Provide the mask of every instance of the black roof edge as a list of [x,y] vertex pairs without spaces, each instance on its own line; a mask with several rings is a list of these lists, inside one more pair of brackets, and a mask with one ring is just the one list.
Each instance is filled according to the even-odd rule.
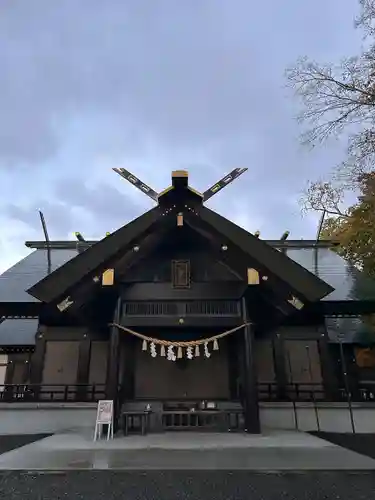
[[[91,246],[87,246],[85,252],[79,252],[75,258],[69,260],[25,291],[42,302],[51,302],[57,299],[84,277],[93,273],[98,269],[106,265],[105,263],[114,258],[125,246],[133,244],[141,235],[148,231],[153,227],[155,223],[162,220],[160,208],[158,206],[147,211],[124,226],[121,227]],[[84,248],[82,246],[77,247],[76,245],[77,250]],[[82,245],[86,242],[78,242]]]
[[[99,242],[101,240],[87,240],[83,242],[79,242],[76,240],[56,240],[54,241],[50,241],[48,245],[45,241],[26,241],[25,246],[31,249],[47,249],[49,244],[50,249],[68,249],[77,250],[89,247]],[[305,240],[302,239],[298,240],[262,240],[276,248],[330,248],[338,246],[339,242],[331,240],[319,240],[318,242],[315,240]]]

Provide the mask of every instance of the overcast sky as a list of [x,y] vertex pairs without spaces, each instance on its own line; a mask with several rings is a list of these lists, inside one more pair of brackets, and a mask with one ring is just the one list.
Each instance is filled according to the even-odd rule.
[[112,172],[113,167],[126,167],[158,191],[170,185],[170,172],[175,169],[189,169],[192,186],[202,191],[235,167],[248,167],[248,172],[212,199],[209,206],[251,231],[260,230],[263,238],[277,238],[288,228],[292,238],[312,238],[316,232],[316,218],[301,218],[298,201],[301,191],[309,178],[315,178],[329,170],[341,159],[345,146],[342,142],[332,142],[317,150],[309,151],[298,145],[299,126],[294,120],[297,104],[285,86],[284,70],[302,54],[323,61],[333,61],[357,52],[360,40],[352,25],[357,3],[340,0],[317,0],[310,2],[298,0],[252,2],[245,0],[0,0],[0,270],[4,270],[28,253],[23,241],[43,238],[37,210],[44,211],[51,239],[71,239],[73,231],[80,231],[86,238],[101,237],[153,206],[149,199]]

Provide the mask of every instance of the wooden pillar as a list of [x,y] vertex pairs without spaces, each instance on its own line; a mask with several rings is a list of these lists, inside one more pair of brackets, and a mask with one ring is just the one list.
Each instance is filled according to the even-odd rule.
[[336,401],[339,397],[339,385],[337,377],[335,368],[333,364],[333,359],[330,352],[329,348],[328,337],[326,333],[322,332],[320,337],[318,341],[318,346],[320,358],[321,370],[323,382],[324,391],[327,399],[331,401]]
[[77,384],[76,401],[85,401],[87,398],[87,386],[89,379],[90,358],[91,346],[91,340],[86,332],[80,342],[78,358],[77,376],[76,378]]
[[286,366],[286,360],[285,355],[284,344],[282,336],[278,332],[273,340],[274,366],[275,376],[277,387],[277,396],[278,400],[285,401],[287,398],[287,388],[288,380]]
[[136,339],[130,335],[126,335],[122,342],[123,354],[123,358],[121,378],[121,403],[134,399],[135,395],[134,388],[135,390],[135,357]]
[[228,366],[228,374],[229,390],[230,400],[236,400],[239,398],[238,389],[238,367],[237,358],[238,360],[237,352],[239,352],[237,345],[238,337],[235,335],[231,335],[226,339],[226,343]]
[[[244,327],[243,358],[243,374],[242,385],[244,410],[245,424],[245,430],[246,432],[255,434],[260,433],[260,424],[258,398],[257,380],[256,373],[254,346],[254,334],[252,326],[250,324]],[[245,297],[242,300],[242,312],[243,320],[245,323],[249,321]]]
[[7,354],[7,365],[6,370],[4,383],[5,385],[12,384],[13,384],[14,373],[15,369],[15,365],[12,358],[13,358],[12,354]]
[[[341,353],[340,358],[341,369],[343,381],[343,387],[348,388],[352,396],[352,400],[357,401],[361,401],[359,386],[359,378],[358,367],[355,360],[355,354],[353,345],[348,343],[342,343],[340,346]],[[346,373],[346,384],[345,381],[345,371]],[[342,362],[342,357],[344,357],[344,362]]]
[[40,384],[42,384],[43,378],[43,374],[44,364],[46,349],[46,341],[42,329],[39,329],[36,335],[35,349],[33,355],[31,356],[30,377],[30,384],[33,386],[32,389],[35,399],[39,399],[40,389]]
[[[119,330],[116,326],[112,326],[110,330],[110,336],[108,350],[107,376],[106,385],[106,399],[113,400],[115,417],[117,414],[117,409],[118,391],[119,379],[120,337]],[[121,297],[119,297],[116,306],[114,314],[113,322],[119,324],[121,317]],[[117,425],[117,420],[115,419],[115,430]]]
[[12,401],[13,397],[13,387],[9,384],[13,384],[14,373],[15,369],[15,365],[12,359],[12,354],[7,354],[7,364],[4,383],[6,387],[4,388],[3,399],[6,401]]

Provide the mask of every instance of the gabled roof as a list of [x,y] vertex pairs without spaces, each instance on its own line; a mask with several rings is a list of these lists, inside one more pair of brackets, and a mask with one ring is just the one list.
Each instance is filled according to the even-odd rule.
[[[158,206],[91,246],[45,276],[41,276],[37,282],[30,285],[27,291],[33,298],[48,304],[68,294],[70,290],[84,279],[98,275],[136,245],[137,241],[165,228],[166,224],[179,213],[185,213],[186,217],[195,219],[201,224],[208,226],[208,230],[216,232],[225,240],[245,254],[244,265],[250,260],[257,262],[259,267],[270,272],[281,283],[288,285],[300,298],[313,302],[318,301],[333,291],[333,287],[328,284],[292,260],[284,253],[279,252],[263,241],[203,205],[204,197],[190,188],[187,171],[174,171],[172,175],[172,186],[157,196]],[[247,169],[236,169],[209,190],[212,195],[243,173]],[[150,192],[149,187],[127,171],[121,172],[128,180],[139,187],[143,186]]]
[[224,217],[203,206],[200,211],[196,216],[220,233],[229,241],[233,243],[271,272],[285,283],[288,283],[291,287],[308,300],[312,302],[318,301],[333,291],[333,287],[328,284],[300,265],[291,259],[285,254],[278,251],[266,243]]
[[[293,260],[332,286],[335,290],[325,297],[323,301],[375,301],[375,280],[352,266],[332,249],[334,245],[330,241],[301,240],[263,240],[269,245],[276,249],[284,252]],[[6,271],[0,277],[0,302],[40,302],[27,293],[27,289],[48,275],[46,241],[27,241],[26,246],[34,251]],[[85,250],[99,241],[91,240],[78,244],[75,240],[65,241],[50,241],[51,252],[52,270],[56,269],[69,260],[77,256],[79,249]]]
[[137,240],[152,227],[154,223],[160,220],[160,209],[157,207],[147,212],[90,247],[84,252],[80,253],[27,290],[28,293],[37,299],[44,302],[51,302],[62,295],[73,286],[88,275],[94,272],[102,266],[105,270],[105,264],[121,252],[128,246],[136,243]]
[[[36,250],[0,275],[0,303],[18,302],[39,302],[37,298],[33,297],[27,293],[27,289],[31,287],[36,283],[43,279],[48,274],[47,251],[45,248]],[[57,270],[67,262],[77,256],[77,250],[73,248],[65,248],[58,251],[51,251],[51,271]]]
[[[323,301],[375,301],[375,280],[352,266],[332,249],[334,245],[328,241],[298,240],[266,240],[267,244],[286,253],[289,257],[332,286],[335,290],[325,297]],[[27,241],[26,246],[34,251],[0,276],[0,302],[23,302],[28,303],[39,301],[25,292],[28,288],[47,276],[48,272],[46,245],[45,241]],[[77,245],[77,241],[72,240],[68,241],[50,241],[51,252],[52,270],[56,269],[69,260],[74,258],[78,253],[77,247],[81,247],[85,250],[98,242],[94,240],[86,241]]]
[[[162,212],[157,208],[152,210],[90,247],[30,288],[28,292],[41,301],[50,302],[60,297],[90,273],[96,273],[99,268],[105,269],[107,262],[123,252],[129,244],[135,244],[147,231],[151,231],[154,224],[169,215],[168,211]],[[228,241],[239,247],[251,257],[268,269],[285,283],[290,283],[291,287],[307,300],[316,301],[332,292],[333,288],[292,260],[290,258],[223,217],[208,209],[202,207],[199,212],[195,212],[195,217],[208,224],[223,235],[223,240]]]
[[[0,302],[27,303],[50,302],[60,297],[86,277],[95,276],[115,262],[124,251],[129,250],[150,232],[157,230],[157,224],[181,211],[189,217],[194,217],[220,235],[220,239],[240,249],[282,281],[298,292],[309,301],[316,301],[324,298],[325,302],[336,301],[375,301],[375,281],[356,269],[330,249],[330,243],[298,240],[281,240],[265,241],[251,234],[222,216],[203,206],[203,197],[189,186],[187,172],[172,172],[172,185],[157,196],[158,206],[100,241],[66,242],[49,242],[52,265],[52,272],[48,275],[47,258],[47,244],[26,243],[28,247],[38,249],[0,276]],[[247,169],[236,169],[209,190],[214,194]],[[134,184],[134,176],[128,173],[129,180]],[[138,179],[139,186],[145,186]]]

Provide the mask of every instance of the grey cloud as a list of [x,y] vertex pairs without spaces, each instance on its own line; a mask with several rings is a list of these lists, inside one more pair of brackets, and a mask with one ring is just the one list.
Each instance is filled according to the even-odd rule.
[[[81,180],[68,177],[57,184],[53,198],[58,201],[53,202],[45,200],[35,201],[25,206],[12,203],[4,204],[1,208],[1,214],[11,220],[15,220],[23,223],[30,228],[30,231],[39,233],[39,237],[43,238],[42,230],[38,210],[43,211],[51,238],[66,238],[67,235],[79,230],[84,234],[90,233],[90,237],[102,237],[106,231],[115,229],[141,214],[143,209],[110,185],[102,184],[89,188]],[[77,208],[82,210],[77,213]]]
[[106,222],[106,224],[110,223],[112,227],[117,227],[134,218],[142,213],[142,207],[137,206],[133,201],[112,186],[105,183],[91,187],[86,186],[79,178],[67,178],[60,181],[55,190],[56,196],[66,204],[75,207],[82,207],[94,220],[96,224],[99,219],[100,223]]
[[53,233],[65,237],[67,233],[73,230],[73,215],[70,209],[67,205],[57,204],[45,200],[38,203],[32,203],[26,206],[22,206],[11,203],[5,205],[1,207],[1,213],[9,219],[21,222],[30,228],[31,231],[39,233],[42,240],[44,237],[38,210],[42,211],[45,217],[48,229],[50,233],[50,237],[53,238]]
[[[86,181],[92,164],[102,155],[110,159],[108,166],[126,166],[157,190],[169,184],[169,172],[158,172],[152,158],[161,170],[164,156],[166,165],[190,170],[192,186],[203,191],[234,167],[249,167],[249,172],[213,199],[210,205],[228,217],[248,220],[250,230],[262,229],[266,237],[278,237],[284,229],[291,229],[295,238],[311,234],[311,222],[301,218],[297,206],[292,203],[307,180],[332,167],[341,153],[340,144],[310,156],[302,154],[298,147],[298,128],[293,119],[295,107],[290,95],[284,91],[283,69],[303,53],[319,59],[335,60],[346,54],[355,53],[357,41],[351,25],[356,3],[343,6],[342,0],[303,2],[296,0],[252,3],[247,0],[192,0],[184,2],[173,0],[92,0],[53,2],[49,0],[1,0],[0,5],[0,168],[12,170],[18,198],[10,200],[10,192],[2,193],[2,216],[22,222],[42,237],[37,208],[44,211],[52,237],[63,237],[76,230],[98,237],[135,217],[150,205],[145,196],[139,207],[127,193],[129,188],[114,188],[106,184],[90,186]],[[47,200],[34,203],[26,169],[40,170],[33,180],[40,183],[34,197]],[[24,167],[22,179],[18,180],[20,166]]]
[[[307,13],[298,0],[271,6],[267,3],[254,5],[244,0],[191,2],[133,0],[126,2],[117,0],[63,1],[35,0],[26,3],[19,0],[5,2],[0,19],[0,55],[2,71],[0,82],[0,149],[4,164],[17,161],[38,162],[54,154],[60,145],[58,129],[81,113],[98,113],[98,123],[102,112],[109,114],[112,129],[124,128],[124,150],[133,146],[132,137],[141,135],[145,144],[150,137],[168,148],[181,148],[217,151],[217,157],[232,144],[232,151],[245,142],[263,141],[266,133],[268,146],[281,150],[284,142],[290,140],[291,118],[281,92],[283,66],[303,49],[303,41],[298,48],[292,35],[293,29],[301,36],[299,23],[303,22]],[[325,6],[325,14],[320,21],[320,31],[332,37],[332,20],[337,21],[337,1]],[[306,29],[304,36],[307,49],[313,36],[316,51],[329,43]],[[254,148],[247,147],[245,154],[247,160],[255,153]],[[274,126],[270,134],[267,130],[271,122]],[[138,146],[142,155],[141,139]]]

